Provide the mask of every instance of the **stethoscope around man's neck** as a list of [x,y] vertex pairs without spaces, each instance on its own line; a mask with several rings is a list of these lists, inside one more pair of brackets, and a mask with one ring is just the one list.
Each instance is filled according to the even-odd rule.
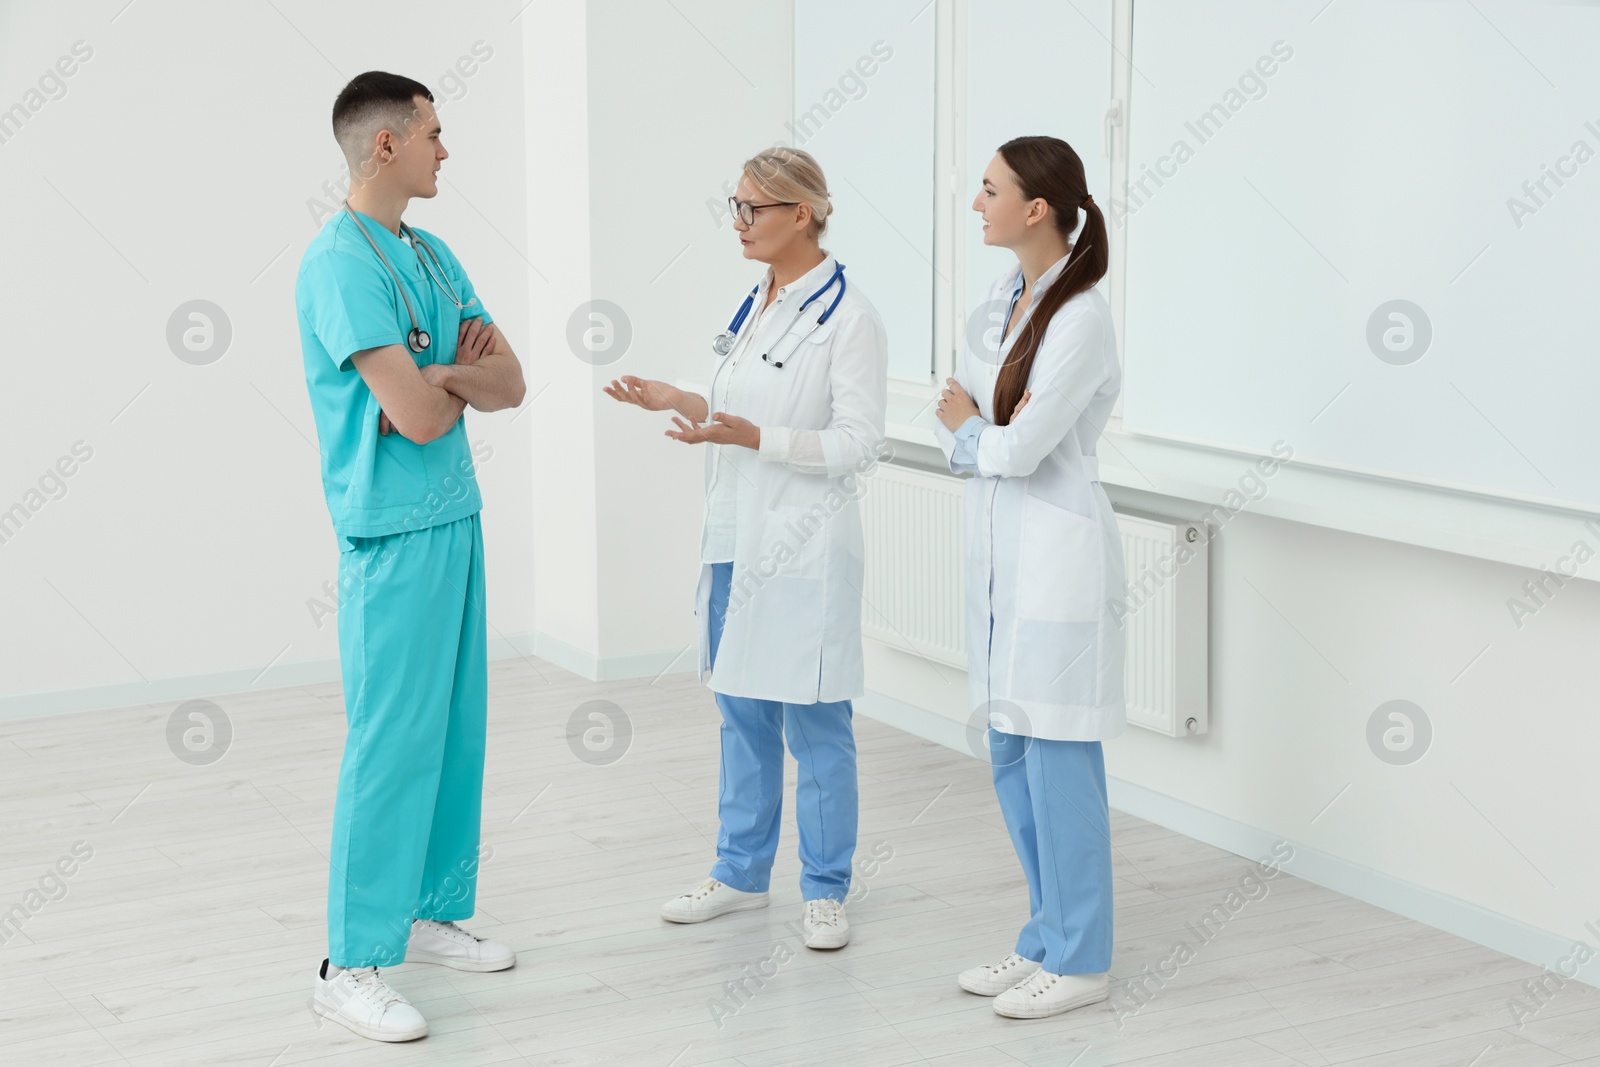
[[[844,264],[836,262],[834,271],[825,283],[800,304],[788,329],[778,336],[787,336],[808,307],[837,283],[838,291],[822,314],[811,326],[801,340],[828,320],[841,300],[845,292]],[[755,299],[761,287],[759,281],[744,300],[727,329],[714,337],[712,344],[713,352],[720,357],[728,355],[731,351],[742,327],[753,308]],[[779,370],[784,366],[784,361],[770,359],[770,352],[762,352],[762,359]]]
[[[448,280],[448,273],[429,244],[402,221],[399,234],[403,238],[409,237],[413,250],[432,280],[460,311],[476,303],[476,296],[464,304],[460,301],[459,294]],[[407,336],[407,344],[412,352],[420,354],[431,346],[431,336],[419,324],[405,288],[397,272],[346,199],[343,205],[395,281],[406,307],[412,326]],[[429,257],[444,276],[443,280],[435,274],[428,261]],[[424,258],[420,251],[426,251],[428,258]]]

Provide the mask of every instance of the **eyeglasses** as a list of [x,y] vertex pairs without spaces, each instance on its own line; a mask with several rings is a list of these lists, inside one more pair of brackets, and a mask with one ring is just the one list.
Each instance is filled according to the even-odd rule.
[[738,200],[735,196],[728,199],[730,214],[738,217],[747,225],[753,225],[755,218],[755,212],[759,209],[776,206],[796,206],[800,202],[776,202],[765,204],[754,204]]

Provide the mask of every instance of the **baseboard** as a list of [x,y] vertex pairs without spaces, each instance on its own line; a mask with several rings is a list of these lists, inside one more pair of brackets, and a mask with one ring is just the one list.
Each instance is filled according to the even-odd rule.
[[[1285,871],[1313,883],[1452,934],[1600,989],[1600,952],[1574,974],[1572,963],[1558,970],[1558,962],[1571,959],[1578,942],[1450,896],[1316,850],[1291,839],[1295,858],[1281,865]],[[1252,860],[1272,855],[1274,845],[1287,839],[1146,788],[1108,775],[1108,798],[1110,807]],[[865,716],[958,751],[969,752],[965,725],[931,711],[870,690],[853,706]],[[1600,941],[1599,915],[1589,927]]]
[[591,681],[606,681],[637,678],[656,678],[666,673],[693,670],[698,648],[691,646],[674,651],[664,650],[637,654],[601,657],[566,643],[546,633],[538,632],[533,637],[533,655],[562,669]]
[[[252,690],[266,690],[339,681],[340,673],[337,656],[277,665],[210,672],[136,682],[0,696],[0,721],[74,712],[178,702]],[[488,660],[520,658],[535,654],[531,634],[490,637],[486,644]]]

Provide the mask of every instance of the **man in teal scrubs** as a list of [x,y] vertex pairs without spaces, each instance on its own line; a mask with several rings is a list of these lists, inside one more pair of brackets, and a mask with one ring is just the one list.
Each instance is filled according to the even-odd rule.
[[412,197],[434,197],[445,152],[431,93],[419,82],[381,71],[353,78],[334,103],[332,128],[353,172],[347,207],[328,220],[304,253],[295,290],[306,378],[321,447],[321,475],[340,553],[338,633],[348,730],[335,801],[328,898],[329,953],[314,982],[313,1010],[377,1041],[411,1040],[427,1033],[421,1013],[385,984],[377,969],[409,960],[483,972],[511,967],[516,956],[505,944],[475,937],[455,924],[474,913],[479,849],[487,690],[481,502],[462,412],[467,405],[484,412],[518,406],[525,393],[520,363],[480,302],[461,264],[438,236],[403,225],[400,218]]

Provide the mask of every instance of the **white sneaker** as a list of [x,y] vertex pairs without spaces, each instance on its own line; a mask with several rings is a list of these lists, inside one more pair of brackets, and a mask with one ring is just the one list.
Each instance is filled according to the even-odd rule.
[[711,877],[688,893],[669,901],[660,908],[661,917],[669,921],[681,923],[693,923],[705,921],[729,912],[765,908],[769,902],[768,892],[748,893],[733,888]]
[[966,969],[958,975],[958,983],[962,989],[975,994],[988,997],[998,996],[1038,970],[1040,965],[1013,952],[996,964],[985,964]]
[[330,961],[324,959],[315,980],[311,1008],[317,1015],[340,1023],[361,1036],[385,1042],[409,1041],[423,1037],[429,1032],[425,1019],[402,995],[388,987],[375,966],[342,970],[331,978],[326,977]]
[[804,905],[804,942],[807,947],[821,950],[836,949],[845,946],[849,940],[849,926],[841,903],[830,898],[819,898],[806,901]]
[[1108,999],[1108,979],[1107,974],[1059,975],[1041,969],[995,998],[994,1007],[995,1013],[1012,1018],[1042,1018]]
[[516,959],[514,951],[502,942],[477,937],[463,930],[452,921],[444,922],[418,919],[413,921],[405,958],[406,962],[437,963],[459,970],[479,972],[503,970],[514,966]]

